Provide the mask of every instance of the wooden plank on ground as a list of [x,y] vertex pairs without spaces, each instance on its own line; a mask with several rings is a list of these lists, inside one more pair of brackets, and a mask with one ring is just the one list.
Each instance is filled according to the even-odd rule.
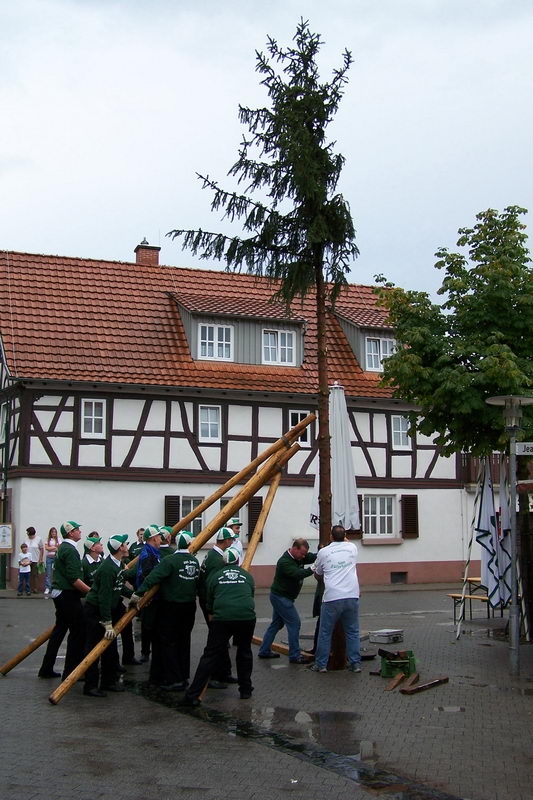
[[401,688],[400,691],[402,694],[411,695],[420,692],[424,691],[442,684],[448,683],[449,679],[447,676],[443,676],[430,680],[425,683],[412,686],[408,688]]
[[419,678],[419,674],[417,671],[408,677],[404,683],[402,688],[409,688],[417,683],[418,683]]
[[402,682],[406,677],[406,676],[402,671],[395,676],[390,681],[384,688],[384,691],[388,691],[387,692],[395,690]]

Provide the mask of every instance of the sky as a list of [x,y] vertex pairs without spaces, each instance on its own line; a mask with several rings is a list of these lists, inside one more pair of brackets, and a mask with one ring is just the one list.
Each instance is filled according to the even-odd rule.
[[260,107],[268,100],[255,71],[256,50],[264,50],[268,35],[288,46],[302,16],[325,41],[319,60],[322,78],[326,81],[347,47],[355,58],[339,112],[328,131],[346,161],[339,187],[351,207],[360,252],[348,280],[371,285],[374,274],[382,274],[398,285],[435,294],[443,275],[434,268],[436,250],[443,245],[455,249],[458,228],[472,226],[480,210],[517,205],[533,210],[533,3],[524,0],[269,0],[19,0],[0,6],[0,249],[122,261],[135,261],[134,248],[144,238],[161,248],[160,263],[221,269],[220,262],[200,262],[164,234],[177,227],[230,231],[210,209],[211,194],[202,188],[195,172],[206,174],[231,189],[235,186],[226,178],[245,130],[238,121],[238,105]]

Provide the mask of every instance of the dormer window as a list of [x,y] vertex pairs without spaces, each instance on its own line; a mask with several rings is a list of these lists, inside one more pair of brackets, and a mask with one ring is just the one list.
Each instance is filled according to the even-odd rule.
[[198,358],[203,359],[225,361],[233,361],[233,326],[227,326],[212,324],[199,323],[198,328]]
[[262,351],[264,364],[291,366],[295,366],[295,356],[294,333],[290,331],[274,329],[263,329],[263,346]]
[[366,369],[369,371],[383,371],[383,360],[393,354],[396,342],[393,338],[377,337],[366,336]]

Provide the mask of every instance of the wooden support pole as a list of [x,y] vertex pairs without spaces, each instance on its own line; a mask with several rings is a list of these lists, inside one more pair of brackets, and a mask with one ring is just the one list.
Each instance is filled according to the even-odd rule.
[[280,483],[282,474],[280,469],[273,478],[263,506],[260,513],[254,530],[249,540],[248,547],[242,565],[243,569],[248,571],[263,533],[265,523],[272,505],[276,493]]
[[202,547],[224,523],[249,500],[263,485],[269,481],[275,472],[279,469],[300,449],[300,444],[294,443],[289,450],[281,454],[277,453],[271,456],[266,463],[242,488],[193,540],[189,546],[189,552],[194,553]]
[[10,660],[0,667],[0,674],[7,675],[12,669],[49,639],[52,633],[54,625],[35,639],[25,648]]
[[[190,552],[196,552],[213,534],[224,521],[243,505],[260,488],[277,472],[281,470],[283,466],[301,447],[297,444],[293,444],[289,450],[280,455],[276,453],[258,473],[251,478],[245,486],[194,540],[189,547]],[[49,697],[49,703],[56,705],[92,664],[111,643],[112,639],[103,638]],[[149,602],[159,589],[158,583],[147,591],[139,603],[139,609],[130,609],[114,626],[115,633],[119,634],[126,625],[131,621],[141,608]],[[224,515],[231,505],[231,507],[224,520]],[[222,523],[217,519],[222,516]]]
[[[183,529],[195,518],[245,478],[265,461],[269,458],[277,453],[284,448],[289,449],[294,440],[298,437],[307,426],[316,419],[315,414],[310,414],[270,446],[247,466],[231,478],[198,506],[181,520],[173,526],[172,533],[176,533]],[[228,516],[225,521],[230,517]]]

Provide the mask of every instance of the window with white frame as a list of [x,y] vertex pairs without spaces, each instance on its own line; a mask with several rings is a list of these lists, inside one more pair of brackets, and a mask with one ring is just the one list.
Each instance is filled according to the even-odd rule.
[[267,364],[286,365],[295,365],[295,351],[294,332],[290,331],[271,329],[263,329],[263,345],[262,350],[263,356],[262,361]]
[[379,337],[367,337],[366,338],[366,369],[369,371],[383,371],[382,361],[394,353],[396,343],[393,338]]
[[[311,412],[308,410],[289,410],[289,427],[292,428],[308,416]],[[307,447],[311,447],[311,435],[310,431],[311,425],[308,425],[301,433],[298,440],[299,446]]]
[[392,418],[392,444],[394,449],[405,449],[403,450],[411,449],[411,439],[409,435],[410,422],[408,417],[398,415],[394,415]]
[[390,536],[395,535],[395,509],[394,504],[395,498],[392,496],[383,496],[365,495],[363,499],[363,531],[365,536],[375,535]]
[[[202,497],[192,497],[182,496],[182,512],[183,518],[189,514],[203,502],[204,498]],[[203,528],[203,516],[201,513],[188,524],[189,531],[195,536],[199,534]]]
[[201,405],[199,408],[199,441],[204,442],[221,442],[221,406],[207,406]]
[[203,359],[216,360],[233,361],[233,326],[229,326],[199,323],[198,328],[198,358]]
[[81,402],[81,436],[87,438],[105,438],[105,414],[106,402],[103,400],[91,400],[83,399]]

